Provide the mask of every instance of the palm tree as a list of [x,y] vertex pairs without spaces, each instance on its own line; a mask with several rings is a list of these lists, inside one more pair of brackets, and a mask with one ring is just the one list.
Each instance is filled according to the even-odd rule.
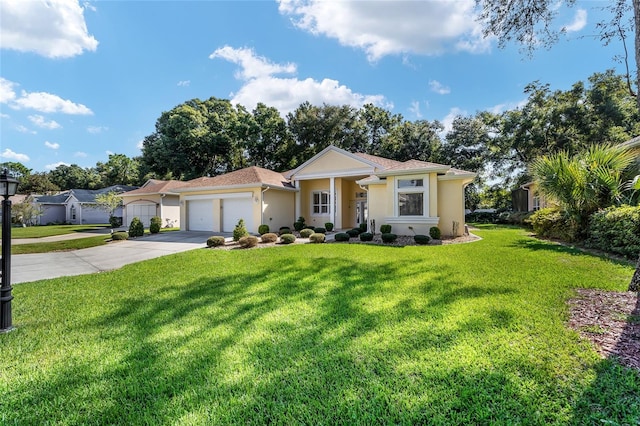
[[583,152],[573,156],[563,151],[552,155],[536,158],[530,168],[533,176],[538,185],[540,191],[549,198],[556,200],[567,215],[579,238],[584,236],[590,215],[599,209],[607,207],[621,200],[631,167],[634,163],[636,156],[635,152],[629,148],[607,145],[594,145]]
[[[639,256],[635,272],[629,285],[628,291],[640,292],[640,256]],[[640,190],[640,175],[637,175],[631,183],[631,188],[636,191]]]

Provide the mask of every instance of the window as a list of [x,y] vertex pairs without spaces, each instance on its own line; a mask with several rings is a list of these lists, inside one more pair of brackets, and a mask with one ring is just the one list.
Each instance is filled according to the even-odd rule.
[[76,220],[76,210],[75,206],[72,206],[70,210],[71,214],[71,218],[72,220]]
[[537,196],[534,196],[532,201],[533,205],[533,211],[536,211],[540,209],[540,196],[536,195]]
[[420,177],[410,178],[398,179],[396,192],[397,202],[397,216],[420,216],[424,217],[428,210],[426,205],[428,196],[426,194],[427,189],[425,186],[424,178]]
[[329,191],[314,191],[312,195],[312,214],[329,214]]

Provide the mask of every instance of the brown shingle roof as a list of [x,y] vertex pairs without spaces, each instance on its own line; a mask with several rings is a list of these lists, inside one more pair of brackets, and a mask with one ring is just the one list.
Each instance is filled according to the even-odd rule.
[[150,179],[143,187],[121,194],[122,195],[133,195],[170,193],[174,189],[183,186],[185,182],[173,180],[166,181],[160,180]]
[[386,169],[403,164],[400,162],[395,160],[364,153],[354,153],[354,155],[379,165],[384,169]]
[[394,166],[387,168],[386,171],[395,171],[408,170],[430,168],[449,168],[449,166],[444,165],[436,163],[427,162],[418,160],[413,160],[413,159],[398,164]]
[[256,184],[257,185],[267,185],[275,187],[288,188],[293,188],[288,180],[280,173],[255,166],[242,169],[214,177],[202,177],[185,182],[180,189],[190,189],[204,187],[208,188]]

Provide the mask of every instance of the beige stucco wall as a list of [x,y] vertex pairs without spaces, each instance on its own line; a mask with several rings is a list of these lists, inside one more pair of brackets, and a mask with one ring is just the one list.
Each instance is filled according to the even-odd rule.
[[[363,200],[363,201],[367,199],[367,191],[359,186],[355,181],[351,180],[342,179],[341,206],[342,204],[341,218],[340,229],[350,229],[357,226],[356,219],[356,201]],[[356,197],[357,193],[364,193],[365,197]]]
[[321,227],[330,219],[329,214],[312,214],[312,191],[329,191],[330,187],[330,180],[327,178],[325,179],[303,180],[299,182],[300,190],[299,194],[301,201],[300,206],[301,210],[300,215],[305,218],[305,222],[309,225]]
[[353,170],[364,169],[371,169],[371,166],[363,162],[334,151],[329,151],[305,167],[297,172],[297,176],[303,176],[311,174],[324,174],[325,176],[328,174],[340,174],[340,172],[352,172]]
[[263,210],[259,224],[267,224],[272,232],[277,232],[279,228],[285,226],[292,227],[295,221],[294,192],[270,189],[263,193]]
[[444,236],[453,236],[453,222],[456,221],[458,225],[455,236],[459,236],[463,235],[465,222],[464,213],[464,193],[462,180],[438,180],[438,211],[439,221],[438,226]]

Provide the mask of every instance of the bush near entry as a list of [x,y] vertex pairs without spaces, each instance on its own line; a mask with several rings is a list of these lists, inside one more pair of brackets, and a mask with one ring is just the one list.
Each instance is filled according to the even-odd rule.
[[128,233],[130,238],[131,237],[142,237],[144,234],[144,226],[143,224],[138,217],[134,217],[131,222]]

